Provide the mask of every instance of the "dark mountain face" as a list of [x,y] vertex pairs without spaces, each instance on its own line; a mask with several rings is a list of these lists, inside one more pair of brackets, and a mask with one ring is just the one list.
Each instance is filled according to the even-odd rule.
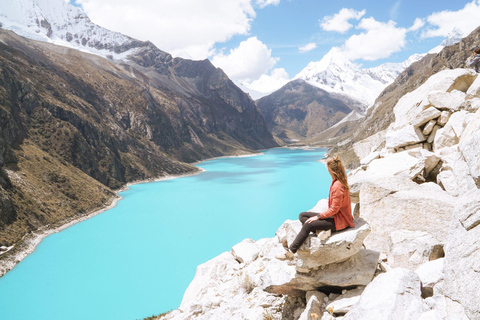
[[309,84],[302,80],[293,80],[277,91],[257,101],[258,107],[264,116],[268,126],[275,134],[284,139],[301,139],[310,137],[330,127],[341,120],[359,104],[349,100],[345,97],[333,94]]
[[[480,28],[478,28],[469,35],[456,44],[445,47],[439,54],[429,54],[419,61],[414,63],[403,71],[391,85],[384,89],[375,102],[374,106],[369,109],[365,117],[358,121],[349,123],[344,125],[341,130],[329,130],[319,135],[314,142],[322,144],[323,141],[329,141],[329,145],[333,146],[329,151],[331,154],[336,153],[340,154],[348,163],[350,169],[359,165],[359,159],[356,157],[352,147],[354,143],[362,140],[382,130],[385,130],[394,120],[393,108],[402,96],[416,89],[428,80],[428,78],[442,70],[449,69],[462,68],[466,67],[465,61],[471,53],[473,47],[480,47]],[[349,141],[346,143],[336,147],[336,144],[343,141]]]
[[231,82],[225,74],[207,61],[193,61],[176,59],[152,46],[142,51],[127,63],[119,63],[71,49],[25,39],[0,28],[0,243],[10,244],[20,239],[25,233],[47,224],[53,224],[100,207],[112,199],[112,189],[120,188],[128,182],[196,171],[189,163],[216,156],[241,154],[277,146],[254,102]]

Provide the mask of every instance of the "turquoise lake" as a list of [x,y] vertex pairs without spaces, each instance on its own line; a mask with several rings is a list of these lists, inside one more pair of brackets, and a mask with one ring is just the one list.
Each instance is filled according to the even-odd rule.
[[178,308],[184,292],[195,275],[196,266],[215,257],[246,238],[258,239],[275,236],[276,229],[287,219],[297,219],[300,212],[310,210],[321,198],[327,198],[331,179],[323,163],[316,162],[324,156],[325,149],[310,150],[281,148],[269,150],[259,156],[215,159],[196,164],[207,171],[197,175],[162,181],[134,185],[120,194],[123,198],[115,207],[83,222],[74,225],[59,233],[50,235],[41,242],[35,251],[0,279],[0,319],[103,319],[140,319]]

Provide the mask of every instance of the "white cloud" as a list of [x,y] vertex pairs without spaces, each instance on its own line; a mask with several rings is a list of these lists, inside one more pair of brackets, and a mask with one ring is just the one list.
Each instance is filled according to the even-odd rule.
[[315,43],[309,43],[304,46],[300,47],[299,48],[299,52],[301,53],[305,53],[310,51],[318,47],[317,46]]
[[255,37],[251,37],[244,41],[236,48],[231,50],[226,54],[222,52],[213,56],[212,62],[215,66],[220,68],[243,90],[251,94],[252,98],[257,99],[264,95],[274,91],[278,89],[289,81],[288,73],[282,68],[274,68],[279,59],[271,56],[271,51],[267,46]]
[[436,37],[439,36],[446,37],[455,28],[459,29],[463,34],[467,35],[480,25],[479,16],[480,18],[480,0],[476,0],[466,4],[464,8],[457,11],[451,11],[447,10],[434,13],[426,18],[431,27],[422,32],[422,38]]
[[394,4],[390,10],[390,19],[397,19],[399,14],[401,4],[401,0],[397,0]]
[[273,92],[277,90],[283,86],[290,81],[289,75],[284,68],[274,68],[270,73],[270,75],[264,74],[258,79],[254,81],[248,82],[247,81],[241,82],[241,86],[245,91],[250,93],[253,98],[256,99]]
[[365,30],[366,32],[351,36],[345,43],[343,47],[343,51],[346,57],[352,60],[362,59],[372,61],[388,57],[393,53],[400,51],[405,46],[407,29],[403,28],[397,28],[395,22],[391,21],[385,23],[377,21],[373,18],[367,18],[362,20],[356,28]]
[[251,37],[240,43],[239,47],[230,50],[229,54],[219,53],[212,58],[212,62],[216,67],[220,67],[231,79],[241,81],[252,81],[257,79],[262,75],[268,72],[277,63],[278,59],[271,56],[271,50],[256,37]]
[[108,29],[114,30],[141,40],[150,40],[159,48],[176,56],[195,59],[204,59],[209,56],[215,43],[228,41],[233,35],[247,35],[250,30],[252,21],[256,15],[253,4],[263,7],[270,4],[278,4],[279,0],[164,0],[145,0],[134,2],[130,0],[77,0],[92,21]]
[[280,0],[256,0],[256,4],[261,8],[263,8],[269,5],[275,5],[275,6],[279,4],[280,2]]
[[324,30],[329,31],[336,31],[340,33],[344,33],[354,26],[347,21],[353,19],[357,20],[361,18],[366,12],[366,10],[358,11],[352,9],[342,8],[340,11],[332,16],[328,16],[324,17],[320,25]]
[[420,18],[416,18],[413,25],[409,28],[408,29],[407,31],[416,31],[423,27],[425,25],[425,21],[424,20]]

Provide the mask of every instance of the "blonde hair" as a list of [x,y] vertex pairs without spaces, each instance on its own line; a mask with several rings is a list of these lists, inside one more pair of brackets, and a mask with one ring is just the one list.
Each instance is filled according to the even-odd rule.
[[335,155],[330,158],[327,159],[326,163],[331,172],[337,180],[341,182],[341,183],[344,187],[346,191],[349,191],[349,187],[347,179],[347,176],[345,168],[343,164],[339,158],[338,155]]

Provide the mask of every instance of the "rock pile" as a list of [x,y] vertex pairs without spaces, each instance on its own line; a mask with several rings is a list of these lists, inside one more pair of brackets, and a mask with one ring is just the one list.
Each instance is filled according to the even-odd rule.
[[362,156],[362,167],[352,172],[349,178],[355,200],[359,202],[360,216],[368,222],[373,230],[365,240],[366,247],[383,253],[382,265],[387,272],[379,276],[368,285],[358,301],[343,319],[480,319],[479,301],[480,279],[479,274],[480,246],[477,241],[480,234],[480,131],[480,78],[473,70],[456,69],[441,71],[428,79],[421,87],[402,97],[394,108],[395,120],[387,130],[359,143],[357,156]]
[[[284,252],[284,245],[289,245],[301,227],[300,222],[288,220],[279,228],[274,238],[268,238],[255,241],[247,239],[236,245],[231,250],[198,267],[196,276],[186,291],[180,308],[166,315],[164,319],[262,319],[270,316],[274,319],[311,319],[310,314],[315,313],[320,319],[325,311],[328,302],[332,311],[345,314],[366,285],[372,281],[377,267],[379,252],[362,249],[363,240],[370,231],[369,225],[362,219],[355,219],[355,227],[334,234],[326,240],[320,241],[313,233],[301,247],[293,261],[281,261],[274,258],[275,254]],[[327,295],[318,290],[328,293],[332,292],[345,293]]]

